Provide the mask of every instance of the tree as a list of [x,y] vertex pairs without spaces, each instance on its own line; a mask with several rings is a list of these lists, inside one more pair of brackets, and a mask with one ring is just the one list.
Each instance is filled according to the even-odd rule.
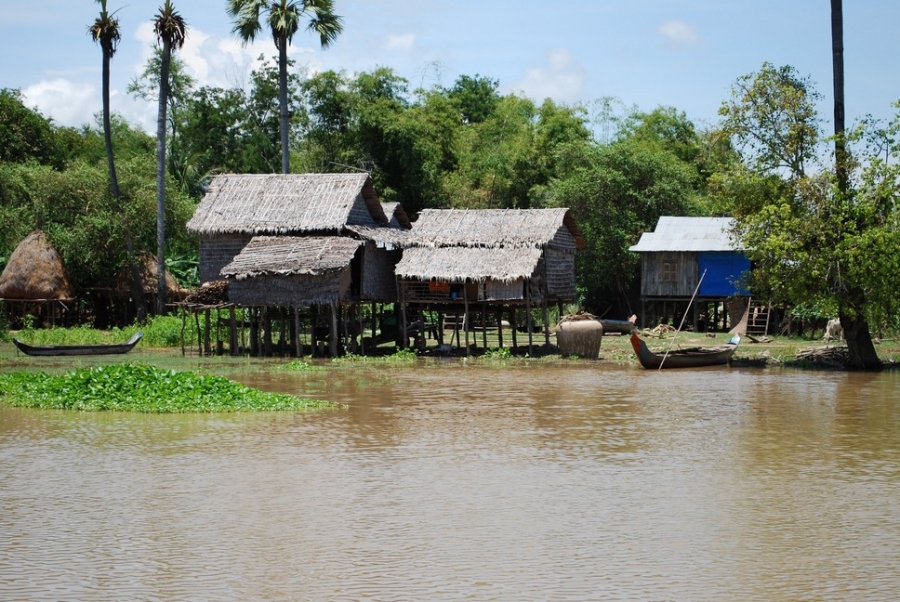
[[32,160],[59,168],[63,167],[63,154],[57,142],[51,121],[23,104],[21,93],[17,90],[0,88],[0,161],[22,163]]
[[[102,105],[104,137],[112,196],[118,204],[122,201],[115,167],[110,120],[110,63],[121,37],[118,19],[107,11],[107,0],[96,0],[101,6],[100,15],[89,28],[89,32],[95,42],[100,44],[102,52]],[[123,220],[128,260],[132,277],[132,289],[138,321],[143,322],[146,318],[146,311],[138,266],[135,257],[133,241],[128,220]]]
[[186,25],[180,14],[174,9],[170,0],[165,0],[154,21],[154,30],[162,49],[160,68],[158,106],[157,131],[157,266],[158,281],[157,313],[162,316],[165,312],[167,293],[165,266],[165,216],[166,150],[167,120],[166,116],[170,89],[170,65],[172,51],[182,48],[186,35]]
[[500,99],[497,93],[498,81],[477,75],[473,77],[462,74],[457,80],[452,88],[447,91],[446,95],[458,108],[464,122],[468,124],[483,122],[493,113]]
[[[848,154],[841,159],[847,172],[847,185],[839,183],[836,170],[823,169],[811,174],[805,167],[817,159],[813,142],[818,139],[819,129],[813,99],[819,98],[807,80],[798,77],[792,68],[763,65],[761,72],[742,77],[731,100],[723,104],[724,130],[732,135],[738,149],[754,148],[754,154],[746,155],[744,164],[716,177],[716,192],[732,195],[739,234],[753,264],[753,287],[759,294],[768,294],[774,301],[789,305],[813,303],[834,308],[843,325],[851,369],[879,370],[883,367],[874,348],[868,324],[869,316],[879,314],[888,302],[883,280],[894,268],[872,269],[884,263],[885,256],[894,255],[889,243],[896,240],[896,183],[888,186],[890,174],[874,174],[872,159],[851,164]],[[851,184],[850,170],[856,170],[857,191]]]
[[557,150],[557,174],[548,188],[555,205],[569,208],[582,231],[589,247],[577,257],[577,276],[584,289],[584,305],[599,315],[614,307],[617,315],[628,315],[634,312],[628,301],[639,275],[640,259],[627,249],[636,242],[642,232],[651,230],[661,215],[695,215],[693,186],[695,178],[693,166],[681,160],[671,151],[628,137],[606,146],[571,143]]
[[759,171],[781,171],[794,178],[802,177],[818,156],[819,124],[816,103],[821,97],[808,78],[801,77],[792,66],[776,68],[769,63],[764,63],[759,73],[740,76],[732,88],[731,98],[721,105],[719,113],[723,118],[722,130],[731,137],[737,150],[746,164]]
[[303,15],[309,15],[308,29],[318,33],[321,47],[326,48],[335,40],[342,30],[341,18],[333,13],[333,0],[228,0],[227,11],[229,15],[235,22],[233,30],[246,43],[253,41],[262,29],[261,13],[268,13],[267,21],[279,54],[278,62],[279,70],[279,97],[281,128],[282,173],[289,173],[289,129],[287,55],[287,48],[298,29]]

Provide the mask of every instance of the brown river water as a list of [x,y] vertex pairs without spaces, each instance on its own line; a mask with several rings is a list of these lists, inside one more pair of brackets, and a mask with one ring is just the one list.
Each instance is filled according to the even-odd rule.
[[309,413],[166,415],[41,411],[0,408],[0,600],[676,600],[680,601],[897,600],[900,590],[900,375],[761,369],[718,368],[656,372],[599,362],[434,362],[414,364],[360,364],[307,373],[285,373],[237,363],[227,375],[251,386],[343,402],[348,408]]

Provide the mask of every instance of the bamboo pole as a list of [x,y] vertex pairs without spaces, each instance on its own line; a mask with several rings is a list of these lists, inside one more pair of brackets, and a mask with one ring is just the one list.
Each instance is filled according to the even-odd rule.
[[698,292],[703,279],[706,273],[705,269],[699,280],[691,298],[680,323],[662,358],[658,369],[661,370],[672,346],[683,325],[688,312]]

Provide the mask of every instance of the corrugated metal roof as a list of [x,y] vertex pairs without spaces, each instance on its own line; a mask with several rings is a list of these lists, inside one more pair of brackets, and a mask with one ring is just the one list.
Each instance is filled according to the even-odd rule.
[[731,230],[735,224],[733,218],[711,217],[683,217],[663,216],[659,218],[655,231],[643,233],[638,243],[628,249],[634,252],[662,252],[666,251],[681,252],[725,251],[741,251],[737,241],[732,239]]

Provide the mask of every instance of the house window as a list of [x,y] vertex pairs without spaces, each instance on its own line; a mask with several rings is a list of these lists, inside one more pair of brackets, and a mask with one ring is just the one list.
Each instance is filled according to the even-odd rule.
[[663,261],[661,267],[661,281],[668,283],[677,282],[677,263],[673,261]]

